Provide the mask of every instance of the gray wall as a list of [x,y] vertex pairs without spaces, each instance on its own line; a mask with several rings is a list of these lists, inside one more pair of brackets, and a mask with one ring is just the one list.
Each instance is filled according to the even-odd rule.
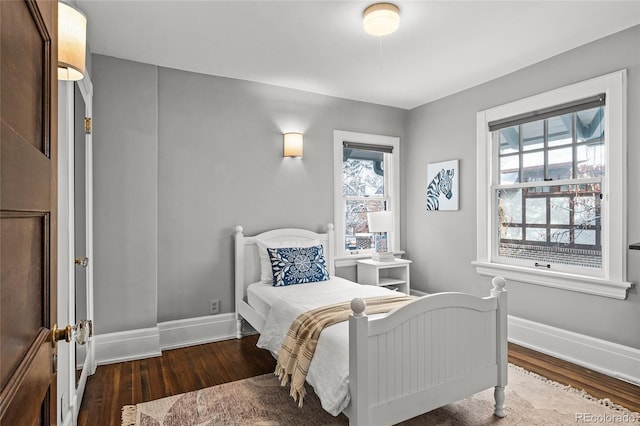
[[[409,111],[345,100],[266,85],[151,66],[98,55],[93,56],[95,188],[95,309],[98,334],[153,326],[158,322],[207,315],[209,299],[221,299],[221,312],[233,311],[233,273],[232,238],[234,226],[243,225],[248,235],[276,227],[291,226],[322,230],[333,217],[332,131],[336,129],[400,136],[402,149],[403,244],[412,263],[412,288],[424,291],[463,291],[485,296],[490,288],[490,279],[478,276],[470,262],[475,259],[476,211],[476,112],[481,110],[627,67],[628,71],[629,242],[640,242],[640,197],[638,193],[640,150],[638,117],[640,113],[640,27],[635,27],[482,85]],[[639,349],[640,298],[635,287],[624,301],[512,282],[510,286],[510,314]],[[426,164],[449,159],[461,159],[460,211],[454,212],[425,212]],[[304,159],[282,159],[283,131],[301,131],[305,133]],[[640,282],[640,251],[629,253],[628,280]]]
[[[490,289],[490,278],[478,276],[471,263],[476,257],[476,112],[546,91],[622,69],[628,69],[628,243],[640,242],[640,197],[638,192],[640,152],[640,28],[636,27],[589,44],[495,80],[412,110],[408,114],[405,149],[406,197],[406,227],[412,231],[405,236],[407,256],[414,261],[411,272],[413,288],[425,291],[460,291],[483,295]],[[527,319],[640,349],[640,299],[637,286],[630,291],[627,300],[622,301],[528,284],[508,282],[510,314]],[[426,169],[427,163],[460,158],[460,210],[455,212],[425,212]],[[640,251],[631,250],[628,255],[628,280],[640,283]]]
[[[95,122],[94,145],[108,145],[96,151],[96,205],[115,213],[126,212],[126,216],[115,221],[111,213],[96,218],[96,288],[95,311],[100,333],[137,328],[139,311],[154,311],[153,323],[209,315],[209,299],[221,299],[221,312],[233,312],[233,231],[240,224],[248,235],[279,227],[300,227],[322,231],[333,218],[333,129],[339,129],[404,137],[405,110],[324,96],[262,84],[150,66],[94,54]],[[282,134],[285,130],[304,132],[304,159],[282,158]],[[157,268],[138,268],[121,254],[130,248],[131,239],[144,244],[144,252],[157,257]],[[126,268],[128,291],[139,294],[135,300],[113,304],[113,298],[102,298],[112,287],[114,277],[121,281]],[[142,119],[141,137],[147,151],[139,154],[126,151],[136,141],[124,139],[128,123]],[[144,181],[133,187],[123,187],[118,182],[135,173],[144,175]],[[117,265],[120,272],[107,270]],[[154,127],[157,107],[157,134]],[[157,241],[154,233],[157,214]],[[98,132],[98,124],[106,130]]]
[[94,55],[92,76],[94,86],[93,109],[94,202],[94,291],[95,327],[98,334],[151,327],[157,325],[157,232],[157,178],[158,170],[157,117],[157,67]]

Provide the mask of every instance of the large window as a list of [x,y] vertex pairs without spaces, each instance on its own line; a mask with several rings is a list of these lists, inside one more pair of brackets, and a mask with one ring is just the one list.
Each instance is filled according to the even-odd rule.
[[387,210],[393,213],[395,230],[388,236],[391,251],[399,249],[399,204],[397,199],[399,142],[399,138],[340,131],[334,131],[334,150],[336,251],[336,256],[355,255],[368,255],[374,251],[374,235],[368,230],[367,213]]
[[626,282],[626,149],[625,72],[619,72],[478,113],[478,259],[475,263],[479,274],[501,275],[520,281],[624,299],[630,284]]
[[[600,202],[602,178],[605,174],[605,139],[604,127],[605,95],[601,94],[592,99],[584,99],[569,107],[559,106],[554,110],[530,115],[524,118],[489,123],[492,143],[498,146],[495,162],[498,172],[497,183],[491,187],[497,205],[496,248],[495,257],[507,263],[516,258],[524,266],[532,264],[536,267],[561,269],[568,265],[569,269],[586,268],[582,273],[589,274],[602,270],[602,224],[607,222],[603,216]],[[549,115],[548,119],[539,117]]]

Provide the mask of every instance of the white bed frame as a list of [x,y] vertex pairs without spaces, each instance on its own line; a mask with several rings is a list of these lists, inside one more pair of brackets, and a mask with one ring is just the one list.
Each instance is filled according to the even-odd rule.
[[[504,278],[495,277],[490,296],[482,298],[462,293],[441,293],[424,296],[383,317],[372,319],[363,314],[364,303],[360,298],[352,301],[352,314],[349,320],[349,387],[351,402],[344,412],[349,418],[350,425],[395,424],[494,386],[495,407],[494,415],[504,417],[504,390],[507,383],[507,295]],[[246,287],[260,280],[260,263],[256,243],[258,238],[264,241],[294,241],[317,240],[323,244],[330,274],[335,275],[333,244],[334,240],[333,225],[329,223],[327,233],[322,234],[300,229],[277,229],[251,237],[244,237],[242,227],[237,226],[235,236],[235,280],[237,337],[242,338],[242,318],[259,332],[263,329],[266,318],[251,307],[246,300]]]

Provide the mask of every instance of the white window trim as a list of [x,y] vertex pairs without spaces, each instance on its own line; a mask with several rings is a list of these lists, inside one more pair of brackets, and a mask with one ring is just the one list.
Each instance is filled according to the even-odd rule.
[[[626,299],[627,290],[634,284],[626,281],[627,259],[627,115],[627,80],[626,69],[478,112],[477,119],[477,260],[473,262],[479,275],[500,275],[508,279],[529,283],[619,299]],[[488,123],[500,119],[584,98],[599,93],[606,93],[605,125],[607,165],[607,174],[603,182],[603,192],[605,196],[601,203],[607,223],[602,235],[603,255],[602,273],[597,277],[543,270],[504,264],[494,262],[492,256],[496,233],[494,220],[495,208],[492,198],[491,185],[498,178],[493,163],[494,155]]]
[[376,145],[393,146],[393,151],[390,170],[385,170],[385,173],[389,173],[392,182],[390,190],[391,201],[389,210],[394,211],[394,230],[390,240],[390,252],[401,253],[400,246],[400,137],[370,134],[338,130],[334,130],[334,217],[336,246],[336,267],[353,266],[358,258],[366,258],[371,257],[371,253],[365,254],[350,254],[344,251],[345,229],[345,218],[342,209],[342,192],[343,178],[342,174],[343,142],[347,141]]

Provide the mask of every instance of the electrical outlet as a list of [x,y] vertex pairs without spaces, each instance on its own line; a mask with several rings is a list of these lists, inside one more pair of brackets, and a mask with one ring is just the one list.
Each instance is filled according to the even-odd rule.
[[212,299],[211,301],[210,299],[210,314],[217,314],[219,313],[220,305],[220,300],[216,299]]

